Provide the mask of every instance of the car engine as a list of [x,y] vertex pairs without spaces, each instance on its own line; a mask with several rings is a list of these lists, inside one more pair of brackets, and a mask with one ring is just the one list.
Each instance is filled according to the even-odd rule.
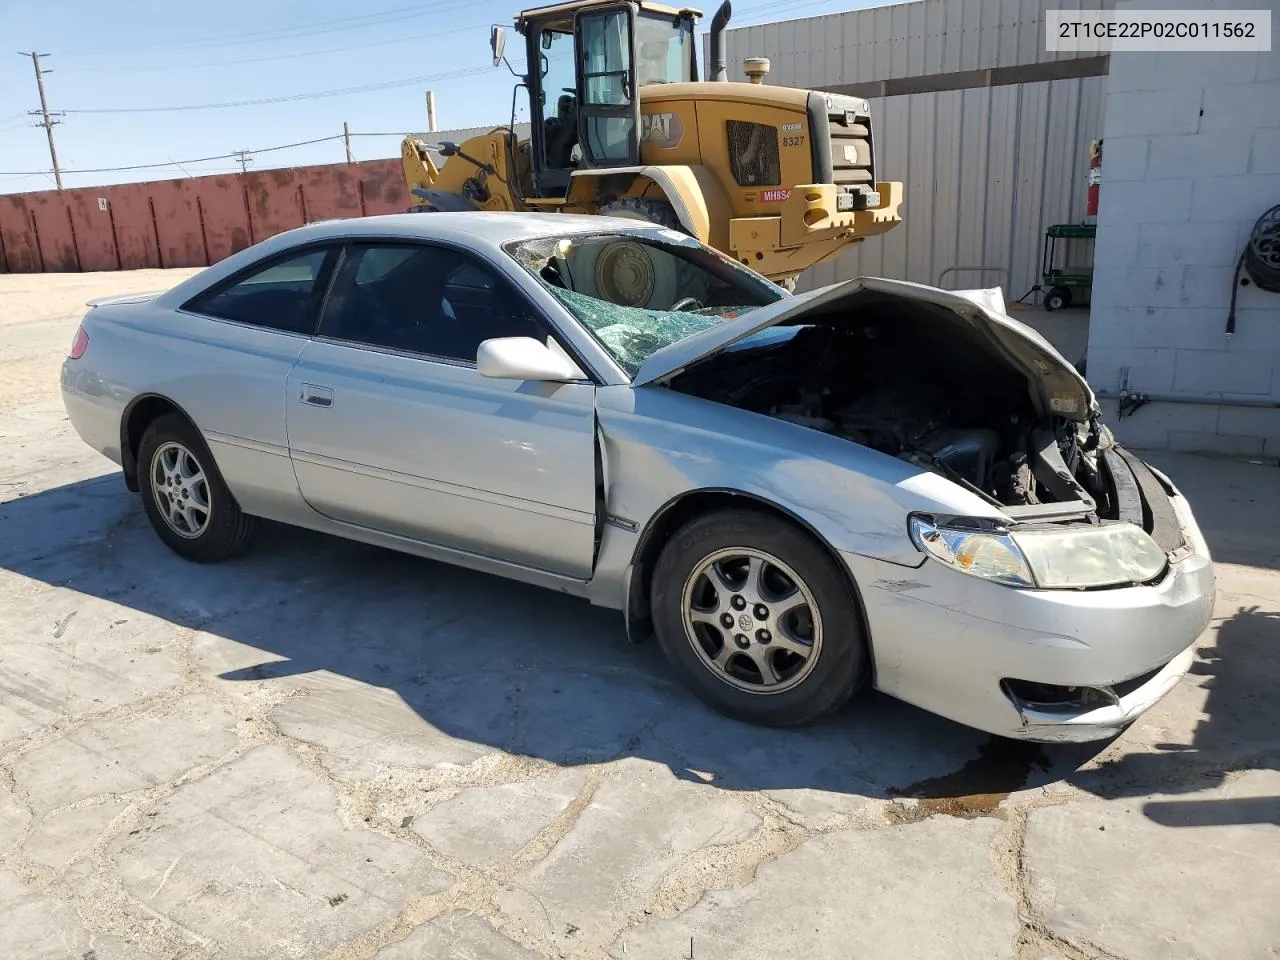
[[1014,506],[1086,499],[1091,507],[1106,491],[1098,466],[1099,427],[1036,414],[1026,378],[988,346],[941,326],[914,329],[900,317],[851,327],[805,325],[754,349],[749,342],[685,373],[673,385],[679,390],[754,411],[837,436],[941,474],[1003,505]]

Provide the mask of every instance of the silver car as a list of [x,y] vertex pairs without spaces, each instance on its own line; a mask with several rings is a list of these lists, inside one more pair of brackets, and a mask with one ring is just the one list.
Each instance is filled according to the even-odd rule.
[[117,463],[164,543],[188,561],[222,561],[246,545],[259,518],[269,518],[552,588],[621,610],[633,641],[655,634],[676,673],[702,699],[734,717],[763,724],[801,724],[837,708],[864,684],[996,735],[1053,742],[1111,737],[1166,694],[1188,670],[1194,643],[1210,619],[1214,588],[1211,559],[1187,503],[1168,478],[1114,442],[1085,380],[1042,338],[979,297],[865,277],[791,297],[741,265],[683,235],[639,222],[569,216],[435,213],[315,223],[252,246],[166,292],[91,303],[61,374],[66,408],[81,438]]

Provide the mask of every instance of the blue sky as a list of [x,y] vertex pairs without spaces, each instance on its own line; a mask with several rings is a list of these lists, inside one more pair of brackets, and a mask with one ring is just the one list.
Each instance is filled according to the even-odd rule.
[[[185,161],[338,135],[345,119],[356,134],[391,133],[398,136],[356,136],[352,148],[357,159],[396,156],[402,132],[426,130],[425,90],[434,88],[440,128],[500,123],[509,117],[513,79],[505,69],[492,69],[488,48],[489,23],[508,23],[520,7],[495,0],[372,0],[362,7],[333,0],[187,0],[0,0],[5,50],[0,51],[0,194],[53,188],[52,176],[15,174],[50,169],[46,136],[24,113],[39,106],[30,59],[14,51],[37,50],[43,55],[50,110],[68,110],[55,130],[59,159],[65,171],[176,161],[193,176],[239,169],[233,160]],[[735,0],[733,26],[870,6],[885,0],[804,0],[786,5],[760,0]],[[253,169],[340,161],[345,157],[340,140],[256,155]],[[314,93],[409,80],[405,85],[288,102],[161,112],[73,112],[213,104]],[[172,166],[156,170],[63,175],[67,187],[183,176]],[[509,43],[509,57],[520,70],[518,43]],[[706,26],[718,0],[703,6]]]

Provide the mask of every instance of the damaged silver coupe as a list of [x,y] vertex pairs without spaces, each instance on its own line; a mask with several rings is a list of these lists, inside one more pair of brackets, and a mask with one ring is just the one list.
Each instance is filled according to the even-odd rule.
[[646,224],[568,216],[442,214],[314,223],[243,251],[163,294],[99,303],[86,315],[62,374],[65,404],[81,437],[120,464],[162,539],[188,560],[219,560],[241,549],[262,516],[554,588],[622,611],[633,640],[655,634],[676,673],[700,698],[734,717],[765,724],[801,724],[837,708],[866,684],[992,734],[1039,740],[1089,740],[1112,736],[1161,699],[1186,672],[1213,605],[1213,565],[1186,500],[1169,479],[1115,442],[1084,379],[1042,337],[981,297],[869,277],[792,297],[698,241]]

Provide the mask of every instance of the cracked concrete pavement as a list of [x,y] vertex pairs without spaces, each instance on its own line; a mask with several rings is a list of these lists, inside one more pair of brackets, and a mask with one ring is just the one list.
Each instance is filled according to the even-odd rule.
[[189,270],[74,276],[0,276],[0,869],[0,955],[17,960],[147,958],[663,958],[887,957],[1043,960],[1280,958],[1280,706],[1280,471],[1272,466],[1156,454],[1153,458],[1187,490],[1218,559],[1219,602],[1192,675],[1160,706],[1113,743],[1063,749],[1003,743],[873,693],[811,729],[758,731],[709,713],[672,681],[653,645],[627,646],[618,615],[545,591],[300,531],[269,526],[244,558],[210,568],[186,564],[163,548],[113,466],[76,439],[57,397],[57,370],[88,296],[169,286]]

